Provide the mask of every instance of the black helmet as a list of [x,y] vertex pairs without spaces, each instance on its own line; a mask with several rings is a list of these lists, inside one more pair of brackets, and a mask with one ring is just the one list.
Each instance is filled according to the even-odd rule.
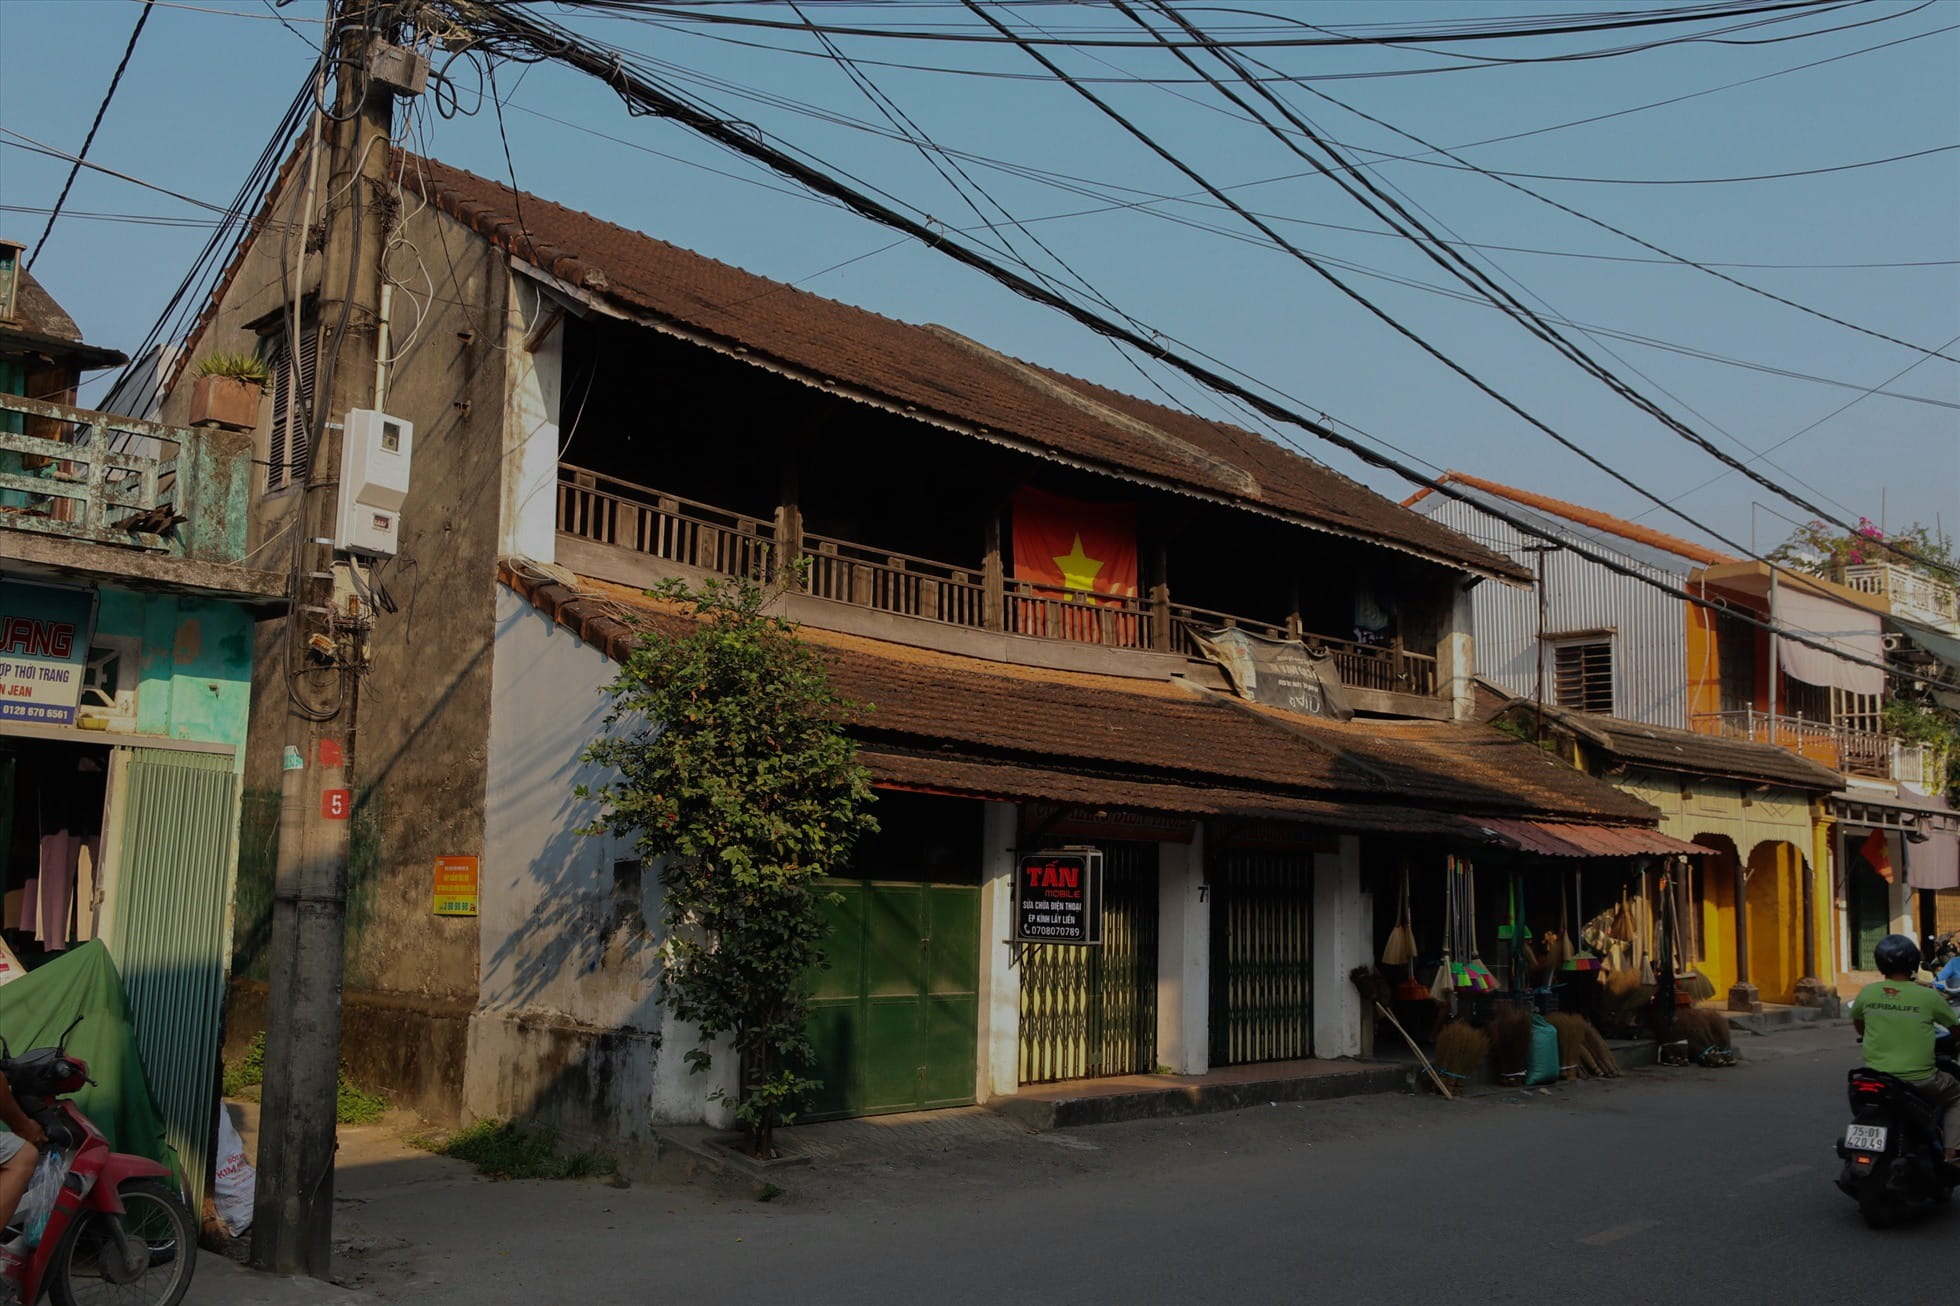
[[1886,937],[1875,946],[1873,953],[1874,963],[1881,972],[1887,975],[1915,975],[1921,966],[1921,951],[1912,938],[1902,934],[1894,934]]

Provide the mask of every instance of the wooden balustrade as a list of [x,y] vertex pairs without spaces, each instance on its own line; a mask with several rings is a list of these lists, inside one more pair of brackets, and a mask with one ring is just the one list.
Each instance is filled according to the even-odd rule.
[[[1148,596],[1085,596],[996,577],[985,567],[968,568],[804,532],[797,555],[804,561],[801,589],[814,597],[970,629],[993,629],[1040,638],[1202,657],[1194,635],[1202,630],[1237,627],[1264,639],[1303,639],[1311,648],[1331,650],[1343,683],[1358,688],[1434,696],[1437,684],[1436,657],[1406,652],[1398,643],[1367,645],[1300,632],[1296,619],[1277,624],[1169,602],[1160,588]],[[774,523],[561,464],[559,528],[565,534],[719,574],[767,580],[787,561]]]

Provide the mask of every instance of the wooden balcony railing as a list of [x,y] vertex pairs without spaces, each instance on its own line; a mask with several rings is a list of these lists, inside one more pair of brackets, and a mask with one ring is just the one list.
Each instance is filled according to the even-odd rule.
[[[997,605],[990,604],[985,572],[805,532],[794,556],[804,561],[800,590],[816,597],[968,629],[994,629],[1048,639],[1201,657],[1194,632],[1235,626],[1270,639],[1301,638],[1311,646],[1331,650],[1344,683],[1352,687],[1433,696],[1437,685],[1437,659],[1403,650],[1398,643],[1368,645],[1302,632],[1287,626],[1140,596],[1084,598],[1022,581],[1001,581]],[[560,465],[559,530],[564,534],[722,575],[769,581],[791,560],[773,520],[749,516],[567,465]]]

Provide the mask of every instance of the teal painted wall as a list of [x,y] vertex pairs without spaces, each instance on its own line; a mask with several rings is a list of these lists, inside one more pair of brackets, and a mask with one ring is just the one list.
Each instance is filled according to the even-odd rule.
[[138,638],[142,647],[137,732],[143,734],[227,744],[242,749],[247,733],[251,681],[253,625],[250,616],[238,605],[186,596],[135,593],[105,587],[101,590],[97,634]]

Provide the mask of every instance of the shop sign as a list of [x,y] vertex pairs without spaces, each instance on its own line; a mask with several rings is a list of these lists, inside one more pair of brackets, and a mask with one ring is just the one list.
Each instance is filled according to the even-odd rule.
[[433,887],[433,914],[447,916],[478,916],[479,890],[479,858],[472,856],[443,856],[435,859]]
[[1080,945],[1096,945],[1102,942],[1102,892],[1103,854],[1098,849],[1070,849],[1020,856],[1017,869],[1013,940],[1017,942]]
[[69,726],[74,723],[85,676],[95,613],[95,596],[89,591],[17,582],[0,582],[0,719]]

